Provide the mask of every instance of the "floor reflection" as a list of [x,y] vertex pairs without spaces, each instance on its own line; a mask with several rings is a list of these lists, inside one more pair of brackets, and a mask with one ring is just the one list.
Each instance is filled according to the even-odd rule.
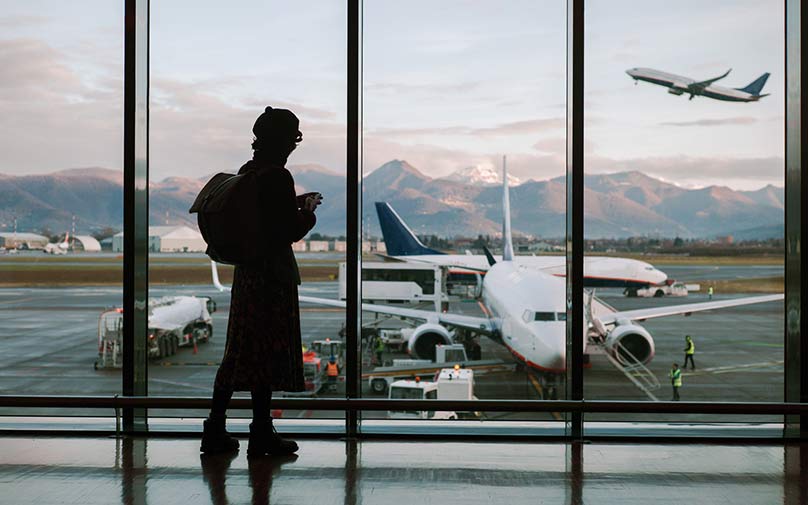
[[56,438],[0,437],[0,502],[27,505],[121,503],[125,505],[211,503],[215,505],[249,503],[401,505],[429,503],[500,504],[536,503],[536,496],[548,503],[687,503],[808,504],[808,444],[729,444],[529,443],[346,441],[303,441],[300,456],[247,459],[246,452],[200,457],[198,440],[155,438]]

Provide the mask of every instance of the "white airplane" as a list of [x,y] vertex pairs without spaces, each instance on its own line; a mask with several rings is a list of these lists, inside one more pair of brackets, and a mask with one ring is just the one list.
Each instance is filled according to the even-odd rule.
[[47,254],[60,255],[66,254],[69,249],[69,232],[67,232],[63,241],[59,243],[50,243],[46,244],[43,251]]
[[[419,322],[408,342],[408,353],[422,359],[434,359],[436,345],[453,343],[461,338],[461,334],[484,335],[505,346],[516,361],[524,364],[552,387],[566,370],[566,284],[564,280],[539,270],[521,268],[514,261],[510,227],[509,194],[506,181],[503,191],[503,258],[491,265],[481,282],[480,299],[485,317],[366,303],[361,304],[364,311],[394,316]],[[782,294],[622,311],[618,311],[597,299],[590,292],[585,313],[585,327],[581,329],[585,352],[590,342],[595,342],[621,364],[647,363],[654,357],[655,347],[652,335],[636,321],[675,315],[689,315],[695,312],[782,300]],[[305,296],[299,296],[299,302],[345,308],[345,301]],[[213,281],[219,290],[228,291],[219,281],[216,264],[212,262]]]
[[[469,273],[484,272],[489,269],[490,261],[486,256],[469,254],[463,255],[448,254],[426,247],[388,202],[376,202],[375,204],[387,252],[385,256],[401,261],[427,263],[448,267],[451,273]],[[589,287],[620,287],[634,289],[646,288],[652,285],[660,285],[666,282],[668,275],[657,269],[647,262],[625,258],[597,256],[584,256],[584,286]],[[560,255],[544,256],[514,256],[513,262],[520,267],[564,278],[566,274],[566,257]],[[501,261],[502,256],[492,256],[497,261]]]
[[636,81],[644,81],[663,86],[668,87],[668,92],[675,95],[689,94],[690,101],[697,95],[724,101],[753,102],[768,95],[761,92],[770,74],[765,73],[743,88],[730,88],[714,85],[715,82],[727,76],[731,69],[721,76],[699,82],[693,79],[648,68],[632,68],[625,72]]

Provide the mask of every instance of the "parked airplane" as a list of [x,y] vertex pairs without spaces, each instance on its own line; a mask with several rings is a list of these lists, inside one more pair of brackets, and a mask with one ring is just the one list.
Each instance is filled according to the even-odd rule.
[[69,231],[65,236],[64,240],[59,243],[49,243],[45,245],[44,252],[48,254],[58,255],[62,255],[67,253],[69,249]]
[[669,93],[676,95],[689,94],[689,99],[692,100],[697,95],[724,101],[753,102],[768,95],[761,92],[770,74],[765,73],[743,88],[730,88],[714,85],[715,82],[726,77],[731,69],[722,75],[705,81],[697,81],[693,79],[648,68],[633,68],[626,71],[636,82],[640,80],[667,87]]
[[[388,202],[376,202],[375,204],[386,248],[386,255],[398,260],[435,264],[448,267],[452,273],[470,273],[489,270],[489,263],[485,255],[459,255],[447,254],[427,247],[422,243]],[[646,262],[631,259],[586,255],[584,261],[584,286],[589,287],[619,287],[632,289],[645,288],[652,285],[662,285],[667,279],[667,275]],[[513,261],[518,266],[560,277],[566,277],[566,257],[561,255],[545,256],[514,256]],[[496,255],[497,262],[502,258]]]
[[[486,317],[376,304],[362,303],[362,310],[420,322],[408,341],[408,351],[417,358],[434,359],[436,345],[451,344],[476,335],[484,335],[505,346],[516,361],[531,369],[551,390],[566,370],[566,284],[564,280],[539,270],[520,267],[514,260],[511,235],[508,186],[505,182],[503,192],[503,255],[500,261],[494,261],[481,281],[480,301]],[[689,315],[695,312],[782,300],[784,295],[770,295],[623,311],[618,311],[597,299],[591,292],[587,297],[585,325],[581,332],[585,347],[598,346],[624,366],[648,363],[654,357],[655,347],[652,335],[636,321],[675,315]],[[345,301],[299,295],[300,302],[345,308]],[[216,264],[212,262],[213,283],[222,291],[229,290],[219,282]]]

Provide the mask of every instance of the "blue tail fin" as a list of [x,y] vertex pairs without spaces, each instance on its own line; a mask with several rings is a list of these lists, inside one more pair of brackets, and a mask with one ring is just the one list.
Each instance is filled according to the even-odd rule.
[[749,93],[753,95],[759,95],[771,73],[766,72],[754,81],[745,87],[736,89],[743,91]]
[[402,256],[423,255],[446,254],[439,251],[434,250],[423,245],[417,237],[395,211],[389,203],[385,202],[375,202],[377,212],[386,248],[387,254],[391,256]]

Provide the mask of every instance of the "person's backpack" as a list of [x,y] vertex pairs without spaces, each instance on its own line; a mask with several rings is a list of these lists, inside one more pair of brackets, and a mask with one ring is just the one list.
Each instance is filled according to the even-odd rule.
[[249,170],[242,174],[220,173],[213,176],[202,189],[189,210],[190,213],[197,213],[199,230],[208,246],[206,252],[212,260],[222,263],[235,265],[254,263],[262,257],[262,248],[264,230],[263,217],[259,211],[258,176],[256,170]]

